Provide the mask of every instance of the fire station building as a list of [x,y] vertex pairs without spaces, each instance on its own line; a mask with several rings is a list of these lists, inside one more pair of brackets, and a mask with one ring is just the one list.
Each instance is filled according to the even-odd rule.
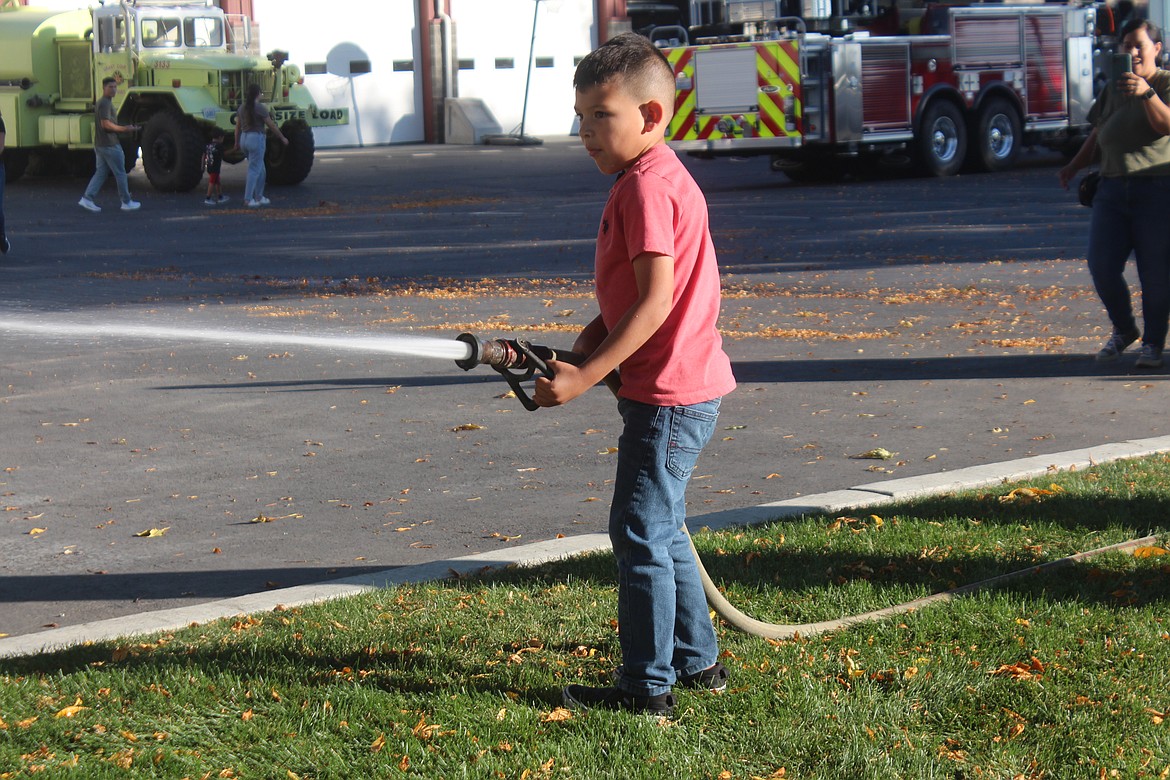
[[[566,135],[573,131],[572,75],[577,61],[624,24],[627,0],[337,0],[324,4],[317,0],[210,0],[227,12],[251,16],[263,53],[280,48],[305,74],[305,80],[319,108],[349,107],[350,125],[315,129],[317,148],[398,143],[475,143],[484,132],[523,133],[533,136]],[[22,4],[65,9],[84,7],[98,0],[22,0]]]

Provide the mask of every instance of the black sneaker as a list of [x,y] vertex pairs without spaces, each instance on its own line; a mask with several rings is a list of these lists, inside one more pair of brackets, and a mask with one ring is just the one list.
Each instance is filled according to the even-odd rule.
[[10,251],[11,247],[10,242],[6,236],[0,239],[0,254],[6,254]]
[[727,689],[729,681],[729,672],[720,662],[716,662],[713,666],[691,675],[679,678],[678,684],[683,687],[697,689],[704,689],[717,693],[723,692]]
[[676,700],[672,692],[653,696],[645,696],[628,693],[616,687],[591,687],[579,685],[569,685],[563,689],[562,696],[563,702],[568,709],[585,711],[596,708],[623,711],[665,718],[673,718]]
[[1140,337],[1140,333],[1136,330],[1130,333],[1121,333],[1114,330],[1109,339],[1096,355],[1096,361],[1100,363],[1109,363],[1117,361],[1123,352]]

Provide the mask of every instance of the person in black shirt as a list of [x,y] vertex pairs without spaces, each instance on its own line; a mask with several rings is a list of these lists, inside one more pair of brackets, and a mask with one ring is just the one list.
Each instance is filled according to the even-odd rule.
[[208,176],[208,184],[204,204],[209,205],[223,204],[230,198],[222,193],[220,176],[223,159],[223,146],[225,134],[222,129],[217,128],[212,131],[211,141],[204,150],[204,166]]

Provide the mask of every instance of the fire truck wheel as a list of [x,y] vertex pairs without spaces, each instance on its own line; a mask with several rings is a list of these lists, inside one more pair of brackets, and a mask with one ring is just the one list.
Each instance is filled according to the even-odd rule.
[[204,146],[203,137],[193,119],[175,110],[157,113],[148,120],[142,135],[143,167],[150,182],[157,190],[169,192],[186,192],[194,188],[202,179],[202,157]]
[[290,120],[281,127],[281,131],[289,141],[287,146],[273,139],[269,140],[265,157],[268,182],[280,185],[295,185],[303,181],[310,173],[314,161],[315,143],[311,128],[305,123],[299,120]]
[[26,150],[13,148],[6,148],[3,152],[3,161],[5,169],[5,181],[8,183],[15,182],[23,176],[27,169],[29,161],[29,156]]
[[989,99],[980,111],[973,133],[971,152],[972,158],[971,162],[981,170],[992,171],[1001,171],[1012,167],[1018,154],[1021,141],[1021,123],[1018,113],[1010,103],[1001,97]]
[[927,106],[922,118],[916,143],[920,166],[925,174],[939,177],[950,176],[958,173],[965,160],[967,139],[966,124],[960,109],[947,100],[937,99]]

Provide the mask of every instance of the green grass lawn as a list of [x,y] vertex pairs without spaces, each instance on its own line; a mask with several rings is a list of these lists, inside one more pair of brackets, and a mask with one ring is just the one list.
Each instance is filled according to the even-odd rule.
[[1031,481],[1031,492],[1010,485],[866,510],[847,517],[810,516],[695,537],[707,567],[735,605],[760,619],[798,624],[859,613],[1152,532],[1160,539],[1136,555],[1110,554],[1073,567],[1027,576],[948,604],[826,635],[774,642],[719,628],[724,663],[733,675],[724,695],[679,691],[678,717],[669,722],[612,712],[569,713],[560,706],[560,688],[572,681],[603,685],[618,662],[612,558],[602,554],[476,578],[396,588],[318,605],[225,620],[145,639],[88,646],[23,659],[0,659],[0,778],[616,778],[1170,778],[1170,567],[1166,519],[1170,511],[1170,458],[1159,456]]

